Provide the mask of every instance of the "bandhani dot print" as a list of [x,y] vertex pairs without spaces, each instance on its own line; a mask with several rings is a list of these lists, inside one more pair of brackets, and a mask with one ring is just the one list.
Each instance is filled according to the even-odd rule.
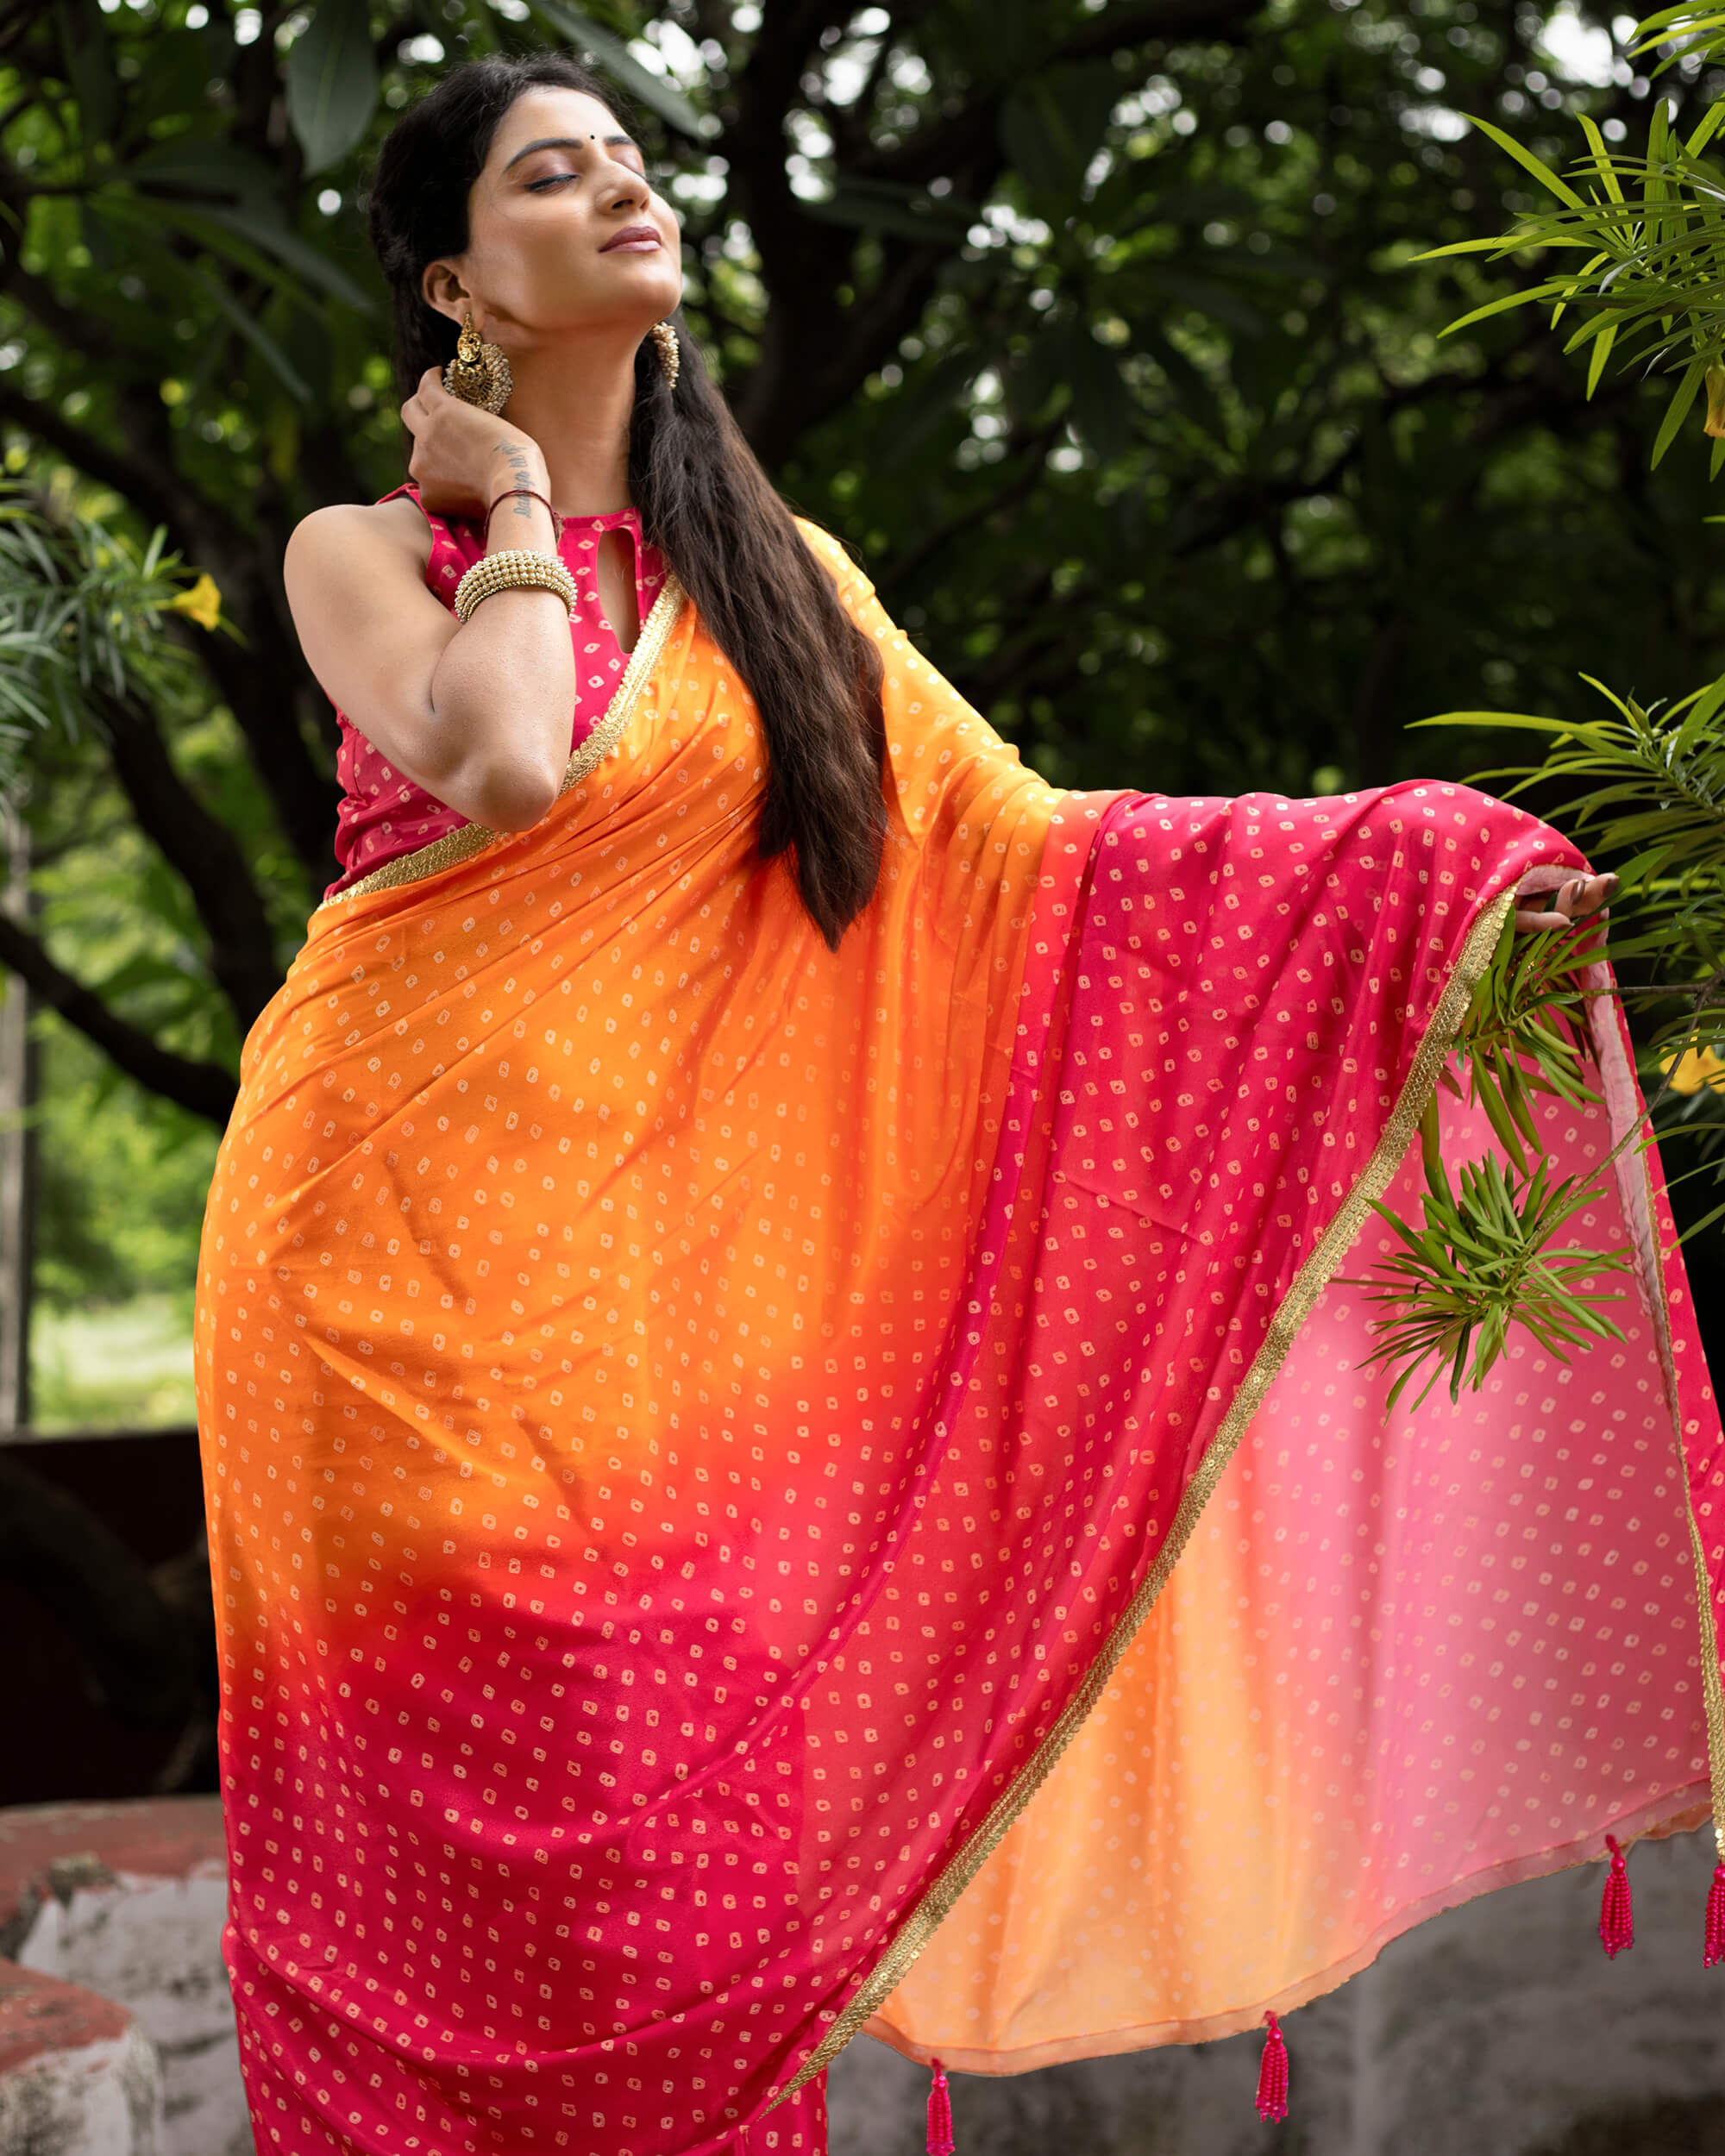
[[[1625,1341],[1567,1366],[1519,1338],[1479,1391],[1386,1409],[1389,1377],[1364,1369],[1374,1308],[1357,1288],[1333,1278],[1242,1437],[1164,1591],[1069,1749],[869,2029],[919,2056],[990,2073],[1257,2027],[1266,2002],[1285,2012],[1360,1967],[1409,1924],[1484,1889],[1546,1871],[1567,1852],[1598,1853],[1579,1823],[1615,1818],[1634,1833],[1708,1816],[1708,1758],[1681,1447],[1672,1438],[1653,1308],[1632,1283],[1599,1275]],[[1608,1111],[1546,1101],[1535,1111],[1547,1152],[1573,1166],[1607,1150]],[[1578,1244],[1609,1250],[1637,1238],[1619,1191],[1609,1188],[1572,1230]],[[1484,1112],[1442,1097],[1446,1149],[1476,1158],[1494,1145]],[[1424,1173],[1415,1147],[1387,1194],[1402,1217],[1417,1220]],[[1399,1246],[1375,1215],[1347,1256],[1352,1278]]]
[[[1046,786],[929,667],[831,540],[804,529],[883,661],[889,825],[877,895],[833,953],[756,843],[767,756],[753,705],[686,599],[656,610],[614,743],[536,827],[398,883],[333,896],[251,1037],[205,1219],[196,1328],[200,1420],[223,1668],[222,1761],[231,1862],[228,1953],[258,2145],[267,2156],[564,2150],[583,2156],[718,2156],[825,2149],[824,2066],[858,2029],[976,2072],[1228,2032],[1324,1989],[1434,1908],[1705,1814],[1704,1651],[1688,1539],[1697,1521],[1710,1596],[1721,1585],[1720,1435],[1654,1158],[1628,1156],[1578,1235],[1634,1249],[1617,1341],[1559,1364],[1521,1345],[1480,1394],[1389,1411],[1352,1273],[1386,1246],[1370,1197],[1414,1198],[1406,1140],[1522,874],[1580,856],[1535,818],[1460,786],[1415,783],[1318,801],[1068,793]],[[1615,1010],[1600,1001],[1601,1105],[1546,1112],[1559,1172],[1594,1162],[1642,1113]],[[1445,1150],[1465,1159],[1488,1133],[1446,1096]]]

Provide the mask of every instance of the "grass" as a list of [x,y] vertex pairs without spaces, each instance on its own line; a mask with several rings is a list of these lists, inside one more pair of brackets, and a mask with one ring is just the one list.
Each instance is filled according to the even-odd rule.
[[147,1427],[190,1422],[195,1419],[190,1296],[150,1293],[115,1303],[60,1311],[39,1306],[33,1315],[31,1332],[32,1426],[43,1431]]

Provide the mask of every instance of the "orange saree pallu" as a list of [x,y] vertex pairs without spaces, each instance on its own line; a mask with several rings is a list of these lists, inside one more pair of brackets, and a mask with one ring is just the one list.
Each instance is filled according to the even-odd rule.
[[[1560,1364],[1524,1341],[1478,1393],[1388,1411],[1358,1277],[1389,1246],[1372,1197],[1418,1217],[1409,1138],[1523,875],[1580,857],[1545,824],[1463,787],[1418,783],[1317,801],[1068,793],[1047,787],[924,662],[831,541],[810,533],[885,661],[890,829],[878,893],[834,955],[808,924],[785,865],[755,857],[765,749],[750,698],[674,586],[654,606],[612,706],[531,833],[458,830],[320,906],[284,988],[253,1031],[204,1227],[198,1333],[200,1416],[223,1674],[230,1966],[260,2149],[658,2156],[824,2149],[823,2068],[858,2030],[974,2072],[1242,2030],[1339,1982],[1402,1928],[1466,1896],[1705,1817],[1720,1682],[1710,1614],[1725,1558],[1716,1420],[1653,1156],[1628,1153],[1575,1239],[1636,1251],[1612,1340]],[[1546,1143],[1559,1170],[1596,1161],[1642,1112],[1615,1006],[1599,1002],[1600,1105],[1546,1104]],[[1490,1134],[1446,1097],[1445,1150],[1476,1157]]]

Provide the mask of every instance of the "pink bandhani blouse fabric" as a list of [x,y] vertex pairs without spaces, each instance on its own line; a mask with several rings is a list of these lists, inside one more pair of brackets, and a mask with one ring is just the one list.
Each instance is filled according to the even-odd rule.
[[[339,709],[336,713],[341,738],[336,768],[345,793],[339,807],[335,849],[343,874],[326,889],[325,898],[336,896],[391,862],[434,843],[468,821],[399,771]],[[645,541],[638,511],[631,506],[614,512],[565,518],[558,552],[575,579],[578,605],[570,625],[577,663],[577,688],[571,736],[572,753],[603,716],[622,679],[627,659],[599,602],[596,577],[599,545],[612,530],[627,532],[633,548],[638,621],[644,622],[664,583],[667,567],[658,550]],[[464,572],[484,554],[484,530],[479,522],[428,517],[432,541],[425,573],[427,585],[453,611],[455,592]],[[419,505],[418,489],[408,484],[384,499],[403,495]]]

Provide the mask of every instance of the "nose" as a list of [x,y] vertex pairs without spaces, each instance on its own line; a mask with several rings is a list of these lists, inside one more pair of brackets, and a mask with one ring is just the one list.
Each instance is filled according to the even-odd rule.
[[646,205],[651,190],[645,177],[618,160],[613,160],[613,172],[609,181],[606,197],[612,208],[626,208]]

